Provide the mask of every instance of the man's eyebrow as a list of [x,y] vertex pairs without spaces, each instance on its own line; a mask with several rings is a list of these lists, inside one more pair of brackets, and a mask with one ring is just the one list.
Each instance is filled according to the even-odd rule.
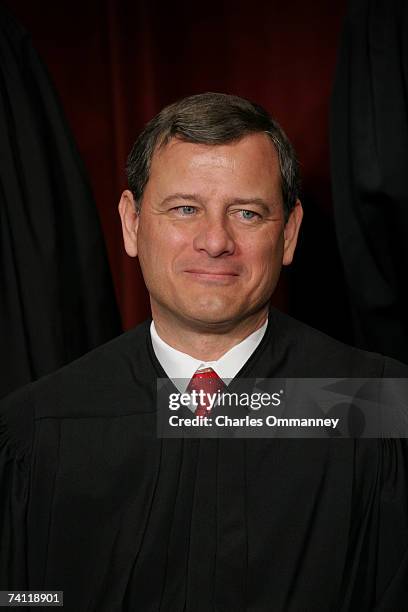
[[196,202],[200,204],[204,204],[202,198],[198,194],[182,193],[178,192],[169,195],[163,199],[160,203],[161,206],[168,204],[175,200],[183,200],[191,202]]
[[235,198],[228,203],[231,205],[245,206],[248,205],[256,205],[261,207],[264,211],[269,212],[278,206],[278,203],[276,202],[264,200],[263,198],[257,197],[251,197],[247,198]]

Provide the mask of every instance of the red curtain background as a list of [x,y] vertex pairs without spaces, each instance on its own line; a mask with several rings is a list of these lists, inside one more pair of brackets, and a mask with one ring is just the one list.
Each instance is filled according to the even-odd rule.
[[274,302],[307,322],[343,339],[347,339],[348,322],[341,267],[336,247],[331,204],[328,132],[328,111],[342,21],[346,11],[346,0],[315,0],[312,4],[301,0],[258,2],[253,3],[235,0],[210,0],[204,3],[137,0],[61,0],[51,3],[44,0],[5,0],[5,4],[31,34],[35,46],[48,68],[88,170],[104,233],[124,327],[129,328],[144,319],[149,312],[147,296],[137,263],[127,257],[123,250],[117,206],[121,191],[126,185],[124,170],[127,153],[143,125],[166,104],[186,95],[207,91],[220,91],[250,98],[266,107],[282,125],[295,146],[301,162],[305,209],[305,225],[299,252],[292,271],[282,282]]

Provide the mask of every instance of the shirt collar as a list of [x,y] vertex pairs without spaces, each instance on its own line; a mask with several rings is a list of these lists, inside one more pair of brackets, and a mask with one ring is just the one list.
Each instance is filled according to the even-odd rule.
[[190,380],[198,368],[211,367],[226,384],[236,376],[261,342],[267,328],[268,320],[257,330],[233,347],[218,360],[210,362],[202,361],[194,358],[189,355],[174,348],[165,342],[158,334],[153,320],[150,327],[150,331],[153,348],[156,356],[163,369],[167,375],[174,383],[180,392],[184,392]]

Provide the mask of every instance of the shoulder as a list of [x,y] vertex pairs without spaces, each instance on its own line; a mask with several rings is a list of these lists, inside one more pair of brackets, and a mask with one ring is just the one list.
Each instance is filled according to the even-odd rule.
[[290,371],[292,376],[307,377],[408,377],[408,366],[381,354],[362,350],[343,343],[318,330],[307,325],[275,309],[271,309],[270,314],[271,322],[269,336],[271,349],[274,344],[273,351],[278,351]]
[[135,410],[135,396],[142,397],[142,387],[149,387],[149,378],[154,379],[154,372],[149,355],[147,343],[150,322],[146,321],[140,325],[90,352],[60,369],[16,391],[0,402],[0,419],[9,423],[19,423],[20,430],[29,419],[106,416],[126,414],[129,409],[130,399]]

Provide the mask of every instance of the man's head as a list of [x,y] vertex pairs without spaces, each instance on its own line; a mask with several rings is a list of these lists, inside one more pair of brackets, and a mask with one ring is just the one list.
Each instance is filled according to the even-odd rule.
[[278,125],[262,108],[236,96],[208,93],[185,99],[166,108],[149,123],[136,142],[129,157],[127,167],[130,190],[124,192],[119,206],[126,250],[131,257],[138,255],[146,284],[150,294],[153,316],[173,318],[193,326],[220,328],[232,326],[266,308],[278,280],[281,266],[291,262],[303,213],[298,197],[298,165],[291,145]]

